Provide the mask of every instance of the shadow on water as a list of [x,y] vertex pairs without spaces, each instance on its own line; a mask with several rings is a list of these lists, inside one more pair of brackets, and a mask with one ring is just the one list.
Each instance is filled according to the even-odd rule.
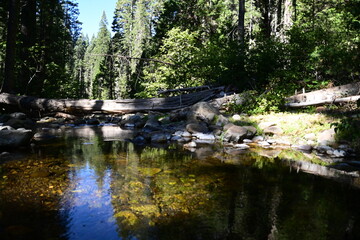
[[337,180],[343,175],[335,170],[299,161],[288,161],[277,158],[268,158],[245,153],[227,156],[227,161],[217,159],[220,150],[206,145],[200,152],[191,153],[184,151],[177,145],[169,145],[158,148],[147,146],[136,146],[124,140],[133,133],[111,126],[100,128],[74,128],[61,133],[62,140],[49,145],[40,146],[35,152],[22,158],[1,164],[0,181],[0,239],[204,239],[360,239],[360,210],[358,206],[360,191],[350,179],[356,179],[352,176],[343,176],[346,182]]

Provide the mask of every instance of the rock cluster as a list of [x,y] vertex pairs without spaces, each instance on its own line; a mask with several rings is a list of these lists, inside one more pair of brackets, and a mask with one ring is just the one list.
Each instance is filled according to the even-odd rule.
[[174,141],[182,143],[184,148],[191,150],[198,148],[205,144],[211,144],[218,142],[227,148],[231,148],[235,151],[244,151],[255,147],[279,153],[278,149],[291,148],[308,153],[312,152],[320,156],[324,156],[334,158],[344,158],[354,153],[347,145],[340,145],[334,149],[335,137],[335,133],[334,129],[326,130],[318,134],[312,133],[304,135],[302,144],[295,144],[288,140],[285,135],[283,129],[275,122],[270,122],[264,121],[255,126],[247,122],[242,122],[242,117],[238,114],[228,117],[220,113],[219,109],[206,102],[200,102],[188,108],[164,114],[154,112],[146,114],[141,113],[112,116],[106,115],[92,115],[84,118],[80,118],[67,114],[56,114],[51,117],[46,117],[39,119],[36,123],[38,130],[34,136],[33,130],[36,124],[23,113],[15,113],[8,115],[0,115],[0,147],[15,147],[30,143],[31,137],[35,142],[46,141],[55,138],[48,129],[56,129],[81,125],[101,125],[109,123],[118,125],[124,129],[130,129],[136,132],[135,137],[129,140],[138,145],[145,144],[164,144]]
[[16,113],[0,115],[0,149],[6,149],[15,148],[29,144],[30,141],[33,135],[33,128],[35,127],[35,123],[31,119],[27,118],[26,114],[19,112],[14,112]]

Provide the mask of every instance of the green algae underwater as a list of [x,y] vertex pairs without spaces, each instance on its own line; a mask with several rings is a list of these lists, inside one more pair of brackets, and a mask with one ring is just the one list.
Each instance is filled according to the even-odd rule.
[[[345,175],[323,166],[318,166],[322,174],[302,170],[305,163],[299,164],[300,159],[289,161],[279,157],[271,158],[243,151],[229,155],[219,146],[205,145],[194,152],[183,150],[181,145],[137,146],[125,140],[129,132],[118,133],[119,138],[114,138],[114,133],[118,128],[109,127],[106,131],[102,127],[93,128],[85,127],[63,132],[53,142],[40,145],[30,150],[25,150],[0,164],[0,239],[95,239],[255,239],[360,239],[360,210],[359,206],[360,192],[358,177]],[[107,132],[111,132],[111,137],[107,137]]]

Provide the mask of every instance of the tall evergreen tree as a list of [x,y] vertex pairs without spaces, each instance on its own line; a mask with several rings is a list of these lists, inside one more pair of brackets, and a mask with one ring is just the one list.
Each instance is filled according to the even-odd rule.
[[102,72],[101,66],[105,60],[109,50],[111,35],[107,27],[108,24],[105,12],[104,12],[101,19],[99,26],[99,31],[96,37],[93,38],[90,43],[85,54],[86,69],[85,76],[86,91],[86,95],[91,98],[104,98],[108,95],[107,90],[103,87],[105,86],[104,77],[103,77],[106,73]]

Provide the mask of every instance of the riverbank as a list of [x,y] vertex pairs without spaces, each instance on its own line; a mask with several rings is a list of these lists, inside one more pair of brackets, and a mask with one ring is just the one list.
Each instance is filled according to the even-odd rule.
[[[21,139],[15,146],[12,138],[6,143],[2,137],[3,150],[1,154],[2,158],[10,156],[7,150],[13,144],[13,149],[17,149],[21,145],[26,147],[30,142],[33,147],[56,138],[56,134],[64,130],[86,125],[94,126],[112,124],[133,132],[126,139],[138,145],[155,144],[164,144],[176,141],[189,151],[194,151],[205,144],[216,145],[223,148],[228,153],[234,154],[249,151],[255,151],[271,158],[279,157],[286,158],[299,157],[304,160],[323,165],[327,165],[340,162],[344,170],[357,170],[359,166],[343,166],[357,157],[356,144],[352,139],[340,139],[336,130],[341,122],[341,118],[322,113],[274,113],[250,116],[245,114],[228,114],[220,109],[206,102],[201,102],[191,107],[166,113],[155,112],[119,115],[94,114],[79,118],[73,115],[57,113],[43,118],[31,119],[22,113],[15,113],[8,115],[1,115],[1,129],[0,134],[15,136],[15,133],[26,132],[26,139]],[[29,131],[24,129],[32,129],[32,134],[29,138]],[[297,156],[297,151],[302,156]]]

